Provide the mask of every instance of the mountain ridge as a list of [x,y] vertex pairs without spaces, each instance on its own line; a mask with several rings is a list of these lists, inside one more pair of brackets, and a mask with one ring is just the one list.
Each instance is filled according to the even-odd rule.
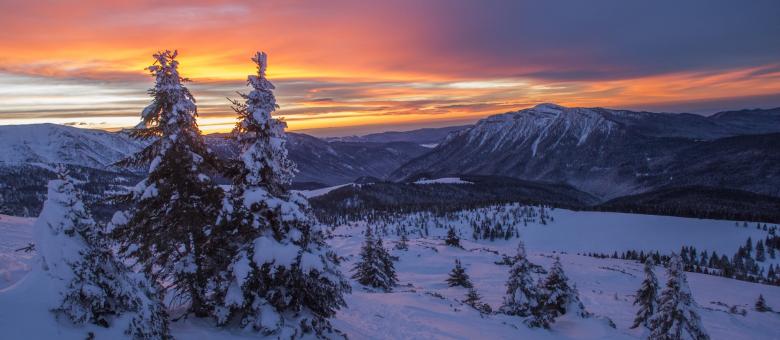
[[[765,161],[780,158],[770,144],[780,145],[780,136],[774,134],[780,131],[780,109],[742,111],[746,116],[728,112],[719,114],[715,117],[663,114],[599,108],[568,108],[553,104],[541,104],[532,108],[491,116],[481,120],[472,127],[453,134],[431,151],[408,162],[392,173],[387,179],[399,181],[423,172],[435,176],[446,176],[452,174],[493,175],[538,181],[566,182],[579,189],[605,199],[652,190],[671,183],[689,185],[701,181],[719,181],[726,187],[773,195],[780,195],[780,170]],[[734,137],[739,145],[752,151],[739,158],[743,162],[754,162],[763,164],[750,184],[736,178],[738,173],[718,172],[719,168],[737,167],[733,158],[706,145]],[[673,176],[693,177],[686,167],[694,168],[700,177],[692,183],[677,183]],[[720,166],[699,156],[705,151],[714,155],[727,166]],[[687,155],[713,167],[708,169],[700,164],[687,163],[679,155]],[[757,178],[768,178],[769,183],[757,183]],[[741,174],[751,179],[751,171]],[[728,146],[722,142],[714,144]]]

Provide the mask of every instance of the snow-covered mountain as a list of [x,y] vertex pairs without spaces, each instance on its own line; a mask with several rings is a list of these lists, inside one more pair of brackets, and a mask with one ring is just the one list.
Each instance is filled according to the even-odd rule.
[[99,169],[110,168],[113,163],[136,151],[141,147],[141,143],[131,139],[125,134],[108,132],[101,130],[82,129],[68,126],[52,124],[38,124],[34,125],[18,125],[0,126],[0,165],[11,165],[35,163],[46,164],[70,164]]
[[[114,190],[116,185],[129,185],[138,180],[134,174],[112,164],[138,151],[144,145],[123,133],[82,129],[63,125],[41,124],[32,125],[0,126],[0,212],[22,215],[37,214],[45,196],[45,183],[54,177],[51,167],[56,164],[66,164],[73,168],[73,175],[90,183],[84,190],[90,194],[97,194],[105,190]],[[327,141],[303,134],[288,133],[288,148],[290,157],[297,165],[300,171],[294,179],[294,186],[300,188],[315,188],[352,182],[359,178],[368,176],[383,178],[402,164],[430,150],[413,142],[359,142]],[[206,143],[221,157],[236,157],[237,147],[224,135],[206,135]],[[93,203],[105,201],[96,196]],[[144,169],[137,169],[133,172],[140,172]]]
[[[77,128],[69,126],[50,124],[0,126],[0,167],[15,167],[32,164],[41,165],[66,164],[98,169],[112,169],[112,164],[138,151],[143,144],[122,133]],[[297,164],[300,171],[294,182],[316,182],[328,185],[344,184],[364,176],[384,177],[402,164],[429,150],[413,142],[328,141],[304,134],[288,133],[288,147],[291,159]],[[213,150],[226,156],[234,156],[236,149],[223,135],[208,135],[205,140]]]
[[777,147],[780,141],[780,109],[726,112],[707,117],[702,116],[640,112],[594,108],[571,108],[550,104],[542,104],[528,109],[492,116],[481,120],[471,128],[452,134],[431,152],[409,162],[391,174],[390,179],[401,180],[424,174],[437,177],[464,174],[499,175],[524,179],[565,182],[599,197],[608,198],[648,191],[666,186],[699,185],[733,188],[780,196],[780,152]]
[[[325,140],[304,134],[294,133],[287,133],[287,146],[290,159],[296,164],[299,171],[292,182],[302,184],[317,183],[320,187],[336,185],[352,182],[361,177],[371,177],[384,178],[392,171],[410,160],[430,150],[413,142],[369,142],[330,140]],[[235,157],[238,151],[237,147],[223,135],[209,135],[205,138],[211,148],[224,157]]]

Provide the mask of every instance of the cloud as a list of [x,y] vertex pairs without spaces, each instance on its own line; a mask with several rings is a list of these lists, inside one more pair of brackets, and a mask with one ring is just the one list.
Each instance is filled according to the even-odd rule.
[[233,117],[226,97],[236,98],[236,91],[247,91],[245,76],[254,70],[248,57],[258,48],[270,52],[269,76],[276,85],[281,116],[287,117],[293,130],[339,126],[398,125],[462,122],[543,102],[582,106],[647,107],[687,110],[687,103],[727,103],[719,98],[754,98],[764,105],[780,105],[773,94],[780,93],[780,45],[775,42],[780,33],[780,2],[769,0],[742,2],[711,0],[638,2],[617,0],[592,1],[436,0],[359,1],[355,0],[313,1],[142,1],[23,2],[0,0],[0,122],[67,119],[111,117],[105,121],[89,120],[89,124],[132,124],[148,99],[145,92],[152,82],[144,68],[151,63],[150,55],[158,49],[179,49],[183,75],[194,79],[189,86],[197,97],[203,126],[230,128]]

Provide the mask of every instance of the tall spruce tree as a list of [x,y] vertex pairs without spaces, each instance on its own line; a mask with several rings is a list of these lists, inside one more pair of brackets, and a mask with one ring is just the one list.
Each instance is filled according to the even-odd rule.
[[[88,323],[104,327],[123,327],[126,334],[133,339],[169,339],[167,315],[164,306],[160,302],[154,285],[143,276],[130,271],[123,263],[116,259],[110,249],[103,230],[96,224],[85,208],[80,194],[62,167],[58,172],[58,179],[50,181],[48,185],[48,196],[36,225],[40,237],[38,250],[49,278],[64,283],[59,306],[51,310],[58,316],[64,316],[76,325]],[[129,315],[120,326],[117,320],[122,315]]]
[[187,79],[180,76],[178,69],[177,52],[165,51],[154,55],[155,63],[147,68],[155,79],[155,86],[148,92],[154,100],[142,111],[142,122],[129,133],[134,139],[151,140],[150,144],[133,157],[125,160],[122,164],[139,166],[149,163],[148,176],[120,200],[130,205],[129,210],[117,213],[112,221],[114,238],[118,240],[120,253],[136,262],[151,279],[172,284],[177,298],[190,303],[189,312],[201,317],[209,315],[210,309],[207,294],[207,285],[214,268],[209,262],[215,257],[209,251],[209,237],[218,213],[222,192],[213,182],[209,174],[215,172],[216,164],[202,137],[196,122],[197,111],[194,98],[183,84]]
[[709,338],[702,325],[697,311],[698,307],[692,297],[683,268],[682,260],[679,255],[673,253],[668,263],[667,274],[668,279],[666,285],[659,298],[658,310],[650,320],[650,338],[665,340],[688,339],[704,340]]
[[517,247],[517,252],[512,261],[513,264],[509,272],[509,277],[506,283],[506,293],[500,311],[505,314],[525,317],[530,315],[538,303],[539,295],[538,289],[534,282],[532,275],[532,264],[528,261],[524,244],[521,240]]
[[381,238],[374,238],[370,227],[367,227],[365,234],[365,240],[360,252],[360,259],[355,265],[353,269],[354,273],[353,278],[364,285],[382,289],[390,292],[397,282],[394,266],[389,254],[383,247]]
[[585,309],[579,298],[577,288],[569,285],[568,279],[564,272],[559,258],[557,256],[548,275],[540,285],[540,297],[538,305],[534,309],[532,313],[533,317],[528,322],[529,326],[549,328],[558,316],[570,313],[574,313],[581,317],[588,317],[590,314]]
[[222,251],[230,260],[226,267],[216,275],[215,316],[219,324],[226,325],[232,320],[238,320],[243,327],[281,338],[295,338],[310,334],[321,336],[333,332],[328,318],[346,305],[343,295],[349,292],[349,284],[338,269],[335,253],[327,246],[322,228],[317,222],[306,199],[298,193],[291,192],[286,188],[295,172],[294,164],[287,158],[284,130],[287,124],[271,116],[277,107],[273,92],[274,86],[266,77],[267,55],[259,51],[251,60],[257,65],[257,74],[248,76],[248,85],[253,89],[247,94],[239,94],[244,102],[232,101],[239,120],[233,133],[240,147],[240,155],[237,162],[226,167],[235,185],[223,205],[214,239],[223,239],[218,243],[225,246]]
[[654,261],[649,258],[645,261],[644,268],[645,277],[640,287],[636,293],[636,296],[633,304],[639,306],[634,321],[634,323],[631,328],[635,328],[641,325],[648,327],[650,319],[657,309],[658,289],[658,282],[653,270]]
[[473,286],[468,275],[462,265],[460,260],[456,259],[455,262],[455,267],[451,271],[447,280],[448,286],[451,287],[460,286],[466,288],[472,288]]

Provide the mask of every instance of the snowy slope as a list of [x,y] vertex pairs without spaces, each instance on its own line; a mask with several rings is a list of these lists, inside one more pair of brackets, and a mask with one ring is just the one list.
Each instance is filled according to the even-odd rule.
[[135,152],[141,147],[140,143],[131,139],[127,135],[99,130],[82,129],[68,126],[51,124],[38,124],[34,125],[22,125],[0,126],[0,163],[16,164],[23,163],[33,163],[54,164],[58,163],[71,164],[94,168],[105,168],[117,161]]
[[311,190],[292,190],[299,193],[308,199],[311,198],[321,196],[339,188],[349,185],[355,185],[352,183],[343,184],[334,186]]
[[473,184],[473,182],[465,181],[457,177],[443,177],[445,178],[429,179],[421,179],[414,182],[414,184]]
[[[429,235],[422,238],[412,231],[408,251],[391,250],[391,254],[400,258],[396,265],[400,283],[393,293],[372,292],[353,282],[353,293],[347,296],[348,307],[338,313],[332,322],[352,339],[634,339],[643,337],[642,330],[629,329],[635,310],[631,300],[642,279],[642,266],[635,262],[612,259],[600,259],[576,255],[578,251],[608,251],[630,249],[678,250],[681,245],[691,244],[699,248],[730,254],[749,237],[765,237],[766,231],[735,226],[735,222],[612,213],[580,212],[557,209],[545,212],[550,216],[544,225],[535,220],[520,226],[521,237],[526,241],[531,262],[550,268],[553,255],[559,255],[567,275],[578,287],[581,299],[589,311],[614,321],[618,328],[612,330],[603,318],[581,319],[567,316],[558,320],[551,330],[529,329],[517,318],[497,314],[481,315],[462,302],[466,289],[447,287],[445,280],[456,258],[461,260],[483,300],[495,310],[500,306],[509,267],[494,264],[505,254],[512,254],[517,240],[470,241],[469,212],[463,212],[464,220],[428,218]],[[779,314],[754,312],[752,305],[759,294],[763,294],[769,306],[780,310],[780,287],[750,283],[713,276],[687,273],[694,298],[701,307],[702,320],[712,339],[778,339]],[[48,286],[33,273],[14,286],[0,289],[0,329],[14,331],[3,333],[2,339],[55,338],[66,340],[84,338],[84,331],[55,321],[46,309]],[[23,256],[9,249],[30,242],[32,220],[2,216],[0,220],[0,260],[0,270],[7,267],[8,260]],[[340,266],[347,274],[358,257],[365,221],[336,227],[329,242],[343,259]],[[207,321],[191,319],[172,323],[173,333],[179,339],[241,339],[258,338],[253,334],[212,328]],[[387,224],[371,224],[388,230],[384,246],[392,248],[397,239],[392,228],[396,225],[416,226],[414,218],[404,215]],[[442,238],[450,225],[462,234],[463,249],[444,246]],[[495,222],[514,216],[511,209],[489,210]],[[111,338],[117,334],[101,329],[88,329],[95,332],[98,339]],[[746,315],[728,313],[730,306],[746,310]],[[663,268],[656,268],[661,284],[665,280]]]
[[531,108],[487,117],[468,129],[453,133],[429,152],[408,162],[391,173],[388,178],[392,180],[412,179],[419,175],[445,177],[460,175],[488,175],[512,177],[527,180],[566,183],[605,200],[662,188],[696,185],[736,189],[776,196],[780,189],[780,164],[780,154],[776,151],[780,138],[780,110],[763,110],[720,115],[716,117],[640,112],[599,108],[564,107],[552,104],[541,104]]
[[7,287],[18,280],[31,270],[31,263],[35,253],[16,252],[16,250],[27,246],[32,240],[32,226],[35,221],[33,218],[23,218],[4,215],[0,215],[0,290]]

